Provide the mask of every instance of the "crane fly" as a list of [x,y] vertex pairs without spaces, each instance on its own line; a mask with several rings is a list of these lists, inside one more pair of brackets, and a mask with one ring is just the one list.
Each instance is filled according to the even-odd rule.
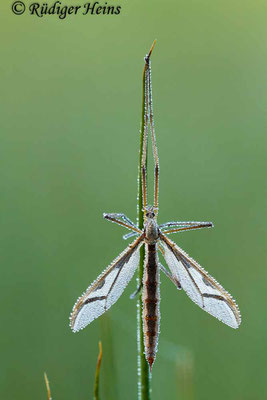
[[[141,246],[145,246],[145,257],[144,272],[142,284],[143,324],[145,355],[151,369],[155,359],[159,334],[160,318],[159,303],[160,299],[159,278],[160,271],[167,275],[179,290],[184,290],[191,300],[208,313],[232,328],[238,328],[241,322],[241,316],[237,305],[229,293],[194,260],[190,257],[167,236],[172,233],[204,228],[209,228],[214,225],[210,222],[169,222],[159,225],[157,224],[159,188],[159,162],[154,125],[152,102],[151,68],[150,57],[153,47],[145,58],[145,100],[144,135],[141,168],[144,222],[144,226],[142,230],[127,217],[123,214],[113,213],[103,214],[104,218],[120,225],[132,231],[124,236],[125,240],[132,236],[138,236],[102,273],[89,287],[77,301],[73,308],[70,318],[70,325],[74,333],[82,329],[105,312],[118,300],[137,269],[139,264]],[[147,153],[148,125],[150,128],[154,160],[154,206],[147,205]],[[162,253],[168,267],[168,271],[159,261],[158,250]]]

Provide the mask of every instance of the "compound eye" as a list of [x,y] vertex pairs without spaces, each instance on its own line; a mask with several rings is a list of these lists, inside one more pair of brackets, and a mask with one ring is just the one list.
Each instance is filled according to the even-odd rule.
[[153,211],[152,213],[152,217],[154,218],[155,217],[155,213]]
[[149,213],[146,213],[146,217],[149,217]]

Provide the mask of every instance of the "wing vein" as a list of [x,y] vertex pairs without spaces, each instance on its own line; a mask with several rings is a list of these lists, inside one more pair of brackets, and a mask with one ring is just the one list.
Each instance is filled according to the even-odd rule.
[[[70,325],[73,331],[78,331],[83,328],[101,315],[115,303],[121,295],[123,291],[128,284],[139,264],[139,249],[144,241],[144,234],[142,234],[117,257],[88,288],[82,296],[78,299],[73,308],[70,318]],[[116,270],[118,267],[118,273]],[[103,300],[105,300],[103,305]]]
[[191,258],[173,242],[163,234],[161,234],[160,239],[164,248],[164,257],[174,278],[178,280],[184,290],[191,299],[193,301],[203,309],[223,322],[231,327],[236,328],[241,324],[241,317],[238,307],[230,294],[213,278],[194,260]]
[[183,259],[182,258],[182,257],[179,259],[177,254],[174,253],[175,256],[178,262],[181,261],[181,263],[184,269],[187,273],[189,277],[193,283],[195,287],[199,293],[201,297],[202,303],[202,308],[204,308],[204,301],[203,296],[199,287],[189,271],[185,264]]

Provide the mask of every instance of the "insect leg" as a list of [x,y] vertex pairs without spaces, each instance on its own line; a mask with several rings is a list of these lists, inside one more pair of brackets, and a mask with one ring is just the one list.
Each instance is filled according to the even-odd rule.
[[154,170],[154,202],[155,214],[157,214],[158,208],[159,185],[159,160],[155,134],[154,123],[153,107],[152,102],[152,87],[151,74],[150,59],[149,61],[148,70],[147,75],[148,73],[148,102],[149,112],[150,124],[152,143],[153,149],[154,165],[155,163]]
[[110,217],[113,218],[120,219],[120,218],[125,222],[130,225],[136,227],[136,226],[128,217],[121,213],[104,213],[104,218]]
[[161,244],[158,244],[158,248],[164,257],[165,253],[165,252]]
[[183,289],[182,288],[180,282],[174,277],[173,276],[160,262],[159,264],[160,270],[163,271],[166,276],[176,285],[179,290]]
[[123,236],[124,241],[125,240],[129,239],[129,238],[134,236],[137,235],[137,232],[131,232],[129,233],[128,233],[124,235]]
[[140,284],[135,291],[136,292],[134,292],[130,295],[130,299],[134,299],[136,296],[137,295],[139,294],[143,286],[143,285],[141,282]]
[[[134,231],[138,233],[142,233],[142,231],[134,225],[134,223],[130,220],[123,214],[109,213],[111,214],[104,213],[103,216],[106,219],[123,226],[130,230]],[[122,220],[122,221],[120,220],[121,218]]]
[[[164,224],[159,227],[164,229],[164,225],[166,225],[165,227],[170,227],[172,226],[174,228],[164,231],[164,234],[176,233],[177,232],[189,230],[199,229],[207,227],[209,228],[214,226],[212,222],[191,222],[193,223],[185,222],[186,223],[180,222],[176,222],[178,223],[170,223]],[[168,225],[166,224],[174,224],[172,225]],[[176,229],[175,227],[176,225]]]
[[146,57],[145,62],[146,60],[145,65],[143,75],[144,73],[144,126],[143,143],[142,154],[141,167],[142,187],[143,205],[143,209],[145,210],[147,206],[147,152],[148,130],[148,76],[149,58],[147,59]]
[[186,226],[196,225],[202,223],[204,222],[192,221],[169,221],[171,222],[167,222],[163,224],[158,225],[160,226],[158,227],[162,229],[169,228],[179,227]]

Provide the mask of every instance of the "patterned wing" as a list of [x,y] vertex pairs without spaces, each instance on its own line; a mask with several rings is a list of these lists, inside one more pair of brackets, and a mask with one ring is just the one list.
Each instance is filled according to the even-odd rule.
[[139,249],[143,242],[143,235],[141,235],[131,244],[114,260],[110,266],[105,269],[102,273],[89,287],[86,291],[77,301],[73,308],[70,318],[70,326],[73,331],[76,332],[84,328],[95,319],[97,318],[110,308],[119,298],[133,276],[133,275],[139,264]]
[[161,239],[164,250],[164,257],[168,265],[175,280],[179,282],[182,288],[192,300],[203,309],[227,325],[233,328],[238,328],[241,322],[241,316],[238,307],[230,294],[195,261],[191,258],[180,248],[177,245],[164,235],[161,235]]

